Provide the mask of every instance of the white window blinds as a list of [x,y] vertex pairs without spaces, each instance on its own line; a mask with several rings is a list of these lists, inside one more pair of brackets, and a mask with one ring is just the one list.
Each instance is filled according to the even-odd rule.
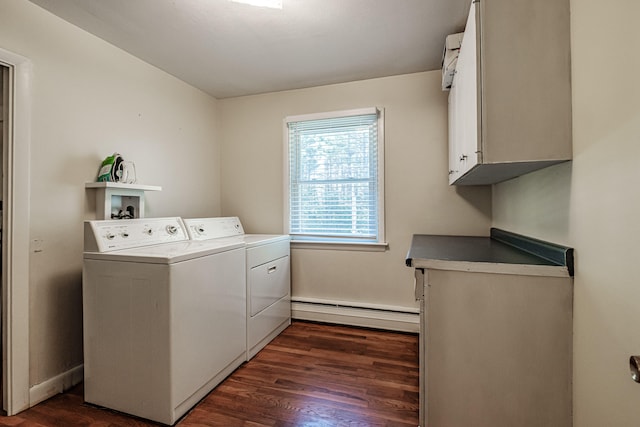
[[289,181],[289,232],[295,240],[325,239],[330,240],[357,240],[377,242],[380,236],[381,183],[379,156],[378,110],[368,109],[361,114],[350,115],[351,112],[336,113],[335,118],[325,114],[318,118],[304,120],[305,116],[288,119]]

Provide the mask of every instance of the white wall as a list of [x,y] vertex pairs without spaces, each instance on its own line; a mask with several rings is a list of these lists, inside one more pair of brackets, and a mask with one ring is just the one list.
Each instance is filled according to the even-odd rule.
[[296,249],[292,251],[292,296],[412,308],[416,307],[413,294],[413,272],[403,264],[413,233],[487,235],[490,223],[490,187],[458,189],[447,186],[447,94],[440,90],[440,71],[435,71],[358,82],[221,100],[222,146],[222,197],[223,215],[240,215],[247,232],[278,233],[283,232],[283,118],[292,115],[376,106],[385,107],[386,231],[389,250],[385,252],[369,252]]
[[82,306],[81,302],[82,220],[94,218],[95,196],[84,188],[84,183],[95,179],[100,161],[116,150],[135,163],[141,183],[162,186],[164,191],[148,195],[147,216],[194,216],[220,214],[218,125],[216,100],[196,89],[67,23],[29,2],[22,0],[3,0],[0,4],[0,47],[30,59],[33,65],[30,194],[31,204],[30,235],[30,384],[35,385],[82,363]]
[[574,298],[574,426],[579,427],[630,427],[639,425],[637,409],[640,405],[640,385],[631,381],[628,366],[629,355],[640,355],[640,308],[640,288],[635,269],[639,261],[640,223],[640,168],[637,163],[640,156],[640,58],[636,51],[640,45],[636,21],[640,13],[640,3],[635,0],[615,0],[611,2],[592,0],[571,1],[572,21],[573,139],[574,159],[572,164],[564,164],[495,186],[493,198],[494,226],[574,246],[576,256],[576,268]]

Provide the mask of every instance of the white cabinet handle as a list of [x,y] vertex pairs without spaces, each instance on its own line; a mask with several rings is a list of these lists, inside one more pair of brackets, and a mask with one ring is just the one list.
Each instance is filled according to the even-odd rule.
[[278,266],[273,266],[269,268],[268,268],[267,272],[269,273],[267,274],[270,274],[276,271],[277,267]]

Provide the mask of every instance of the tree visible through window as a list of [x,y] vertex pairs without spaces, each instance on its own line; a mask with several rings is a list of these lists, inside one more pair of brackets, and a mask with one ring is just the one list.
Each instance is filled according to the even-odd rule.
[[338,240],[378,242],[382,231],[382,170],[380,113],[376,108],[315,115],[291,117],[287,119],[289,172],[288,176],[289,232],[294,240]]

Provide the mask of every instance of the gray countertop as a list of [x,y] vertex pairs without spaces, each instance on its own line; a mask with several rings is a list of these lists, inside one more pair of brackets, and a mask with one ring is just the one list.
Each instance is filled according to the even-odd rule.
[[[411,246],[406,259],[407,266],[415,268],[426,268],[508,274],[545,275],[566,277],[572,274],[572,249],[570,264],[559,262],[551,257],[545,257],[546,253],[535,254],[491,237],[452,236],[438,235],[425,235],[417,234],[413,236]],[[546,248],[550,246],[560,248],[565,251],[570,249],[540,241]],[[540,242],[529,238],[526,243]],[[513,235],[522,238],[523,236]]]

